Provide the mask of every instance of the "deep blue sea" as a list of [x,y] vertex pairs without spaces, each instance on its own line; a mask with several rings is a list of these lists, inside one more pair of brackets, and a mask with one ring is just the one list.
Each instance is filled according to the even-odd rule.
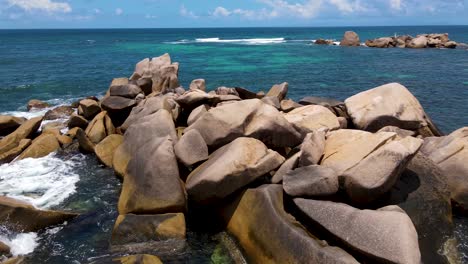
[[[305,96],[321,96],[343,100],[356,93],[390,82],[399,82],[411,90],[437,125],[446,133],[468,124],[468,50],[464,49],[377,49],[362,47],[321,46],[312,44],[312,40],[320,38],[340,40],[345,31],[353,30],[359,34],[362,42],[370,38],[407,34],[414,35],[425,33],[448,33],[453,41],[468,43],[468,26],[420,26],[412,27],[289,28],[157,29],[36,30],[0,30],[0,113],[28,116],[25,105],[31,98],[45,100],[54,105],[66,104],[90,95],[103,95],[114,77],[131,76],[135,64],[143,58],[158,56],[167,52],[180,64],[179,80],[186,88],[193,79],[204,78],[210,90],[222,86],[240,86],[256,91],[267,90],[274,84],[286,81],[290,84],[289,97],[297,100]],[[79,219],[65,226],[37,234],[12,234],[0,227],[0,239],[28,246],[30,263],[81,263],[98,262],[114,254],[110,252],[108,243],[114,220],[117,216],[116,205],[121,185],[109,169],[104,168],[92,157],[51,156],[14,165],[0,165],[0,194],[6,194],[32,201],[40,207],[78,211],[84,214]],[[184,252],[164,257],[165,263],[210,263],[220,246],[219,234],[214,236],[189,232],[188,246]],[[461,222],[457,236],[463,240],[468,225]],[[461,249],[468,252],[466,243]]]

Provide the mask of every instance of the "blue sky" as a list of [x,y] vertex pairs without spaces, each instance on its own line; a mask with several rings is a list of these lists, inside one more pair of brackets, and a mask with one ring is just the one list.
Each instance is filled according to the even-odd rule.
[[283,0],[126,0],[0,0],[0,28],[146,28],[189,27],[236,27],[269,26],[337,26],[412,25],[468,25],[468,0]]

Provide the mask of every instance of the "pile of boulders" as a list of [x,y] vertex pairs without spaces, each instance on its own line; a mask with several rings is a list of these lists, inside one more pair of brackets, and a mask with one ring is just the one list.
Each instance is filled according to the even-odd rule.
[[[439,33],[435,34],[423,34],[413,37],[408,35],[387,37],[382,37],[374,39],[370,39],[365,42],[365,46],[375,48],[412,48],[416,49],[425,48],[444,48],[453,49],[459,47],[465,47],[464,43],[458,43],[449,39],[448,33]],[[361,43],[358,34],[352,31],[346,31],[340,43],[340,46],[361,46]],[[318,45],[336,45],[335,40],[325,39],[317,39],[314,43]]]
[[[210,212],[206,223],[218,222],[236,238],[249,260],[255,263],[414,263],[428,262],[447,263],[456,250],[453,242],[452,201],[463,210],[468,202],[468,168],[465,161],[468,157],[468,130],[464,128],[444,137],[408,89],[397,83],[387,84],[355,95],[342,102],[326,98],[306,97],[297,102],[287,98],[288,83],[276,84],[267,92],[256,93],[240,87],[219,87],[207,93],[204,79],[194,80],[187,91],[178,85],[177,63],[171,63],[169,54],[138,63],[131,78],[114,79],[105,97],[101,100],[87,99],[78,102],[78,112],[69,118],[69,136],[74,141],[68,146],[58,145],[64,149],[78,145],[81,151],[95,154],[102,163],[112,168],[123,181],[118,207],[119,214],[112,233],[111,244],[116,251],[145,253],[157,251],[159,243],[170,243],[173,250],[181,250],[185,245],[187,216]],[[42,118],[28,120],[5,118],[6,127],[19,126],[14,132],[0,141],[0,147],[11,141],[10,149],[32,147],[20,147],[22,140],[32,140]],[[132,259],[158,259],[148,255],[136,255]]]

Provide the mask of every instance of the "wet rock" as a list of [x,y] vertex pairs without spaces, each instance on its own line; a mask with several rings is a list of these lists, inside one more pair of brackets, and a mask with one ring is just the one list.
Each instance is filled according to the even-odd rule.
[[106,111],[102,111],[104,112],[99,113],[89,124],[85,131],[85,132],[87,136],[93,144],[97,144],[103,140],[107,136],[115,133],[115,128],[109,116],[108,116]]
[[31,99],[27,104],[27,110],[30,111],[36,109],[42,109],[46,108],[50,106],[48,103],[35,99]]
[[128,85],[115,86],[111,86],[109,90],[109,95],[112,96],[118,96],[133,99],[139,94],[142,93],[142,89],[138,86],[134,84],[126,84]]
[[340,43],[340,46],[360,46],[360,40],[358,34],[352,31],[346,31]]
[[88,120],[92,120],[95,116],[101,112],[101,108],[98,103],[98,102],[95,101],[90,99],[85,99],[80,101],[78,109],[78,114],[82,116]]
[[72,219],[78,214],[55,211],[40,210],[27,203],[0,195],[0,222],[10,230],[16,232],[36,232],[45,228],[63,223]]
[[62,119],[67,118],[74,113],[74,109],[70,106],[60,106],[48,111],[47,111],[45,115],[44,116],[44,120],[51,120]]
[[201,161],[207,160],[209,155],[208,148],[203,138],[197,130],[191,130],[183,135],[180,139],[175,146],[175,153],[179,161],[180,161],[186,166],[191,166]]
[[19,126],[25,122],[27,120],[24,118],[22,118],[11,116],[0,115],[0,136],[5,136],[11,133],[16,130]]
[[297,167],[299,162],[299,158],[301,154],[300,150],[294,154],[287,159],[286,160],[279,168],[275,173],[272,178],[271,181],[273,184],[277,184],[282,182],[284,175]]
[[3,154],[17,147],[22,139],[30,138],[36,133],[40,126],[42,122],[42,117],[36,117],[26,121],[12,133],[5,137],[0,140],[0,154]]
[[282,115],[279,111],[257,99],[252,99],[232,103],[212,108],[208,112],[204,114],[185,130],[187,132],[193,129],[198,131],[201,134],[208,146],[215,147],[219,147],[234,140],[239,137],[252,137],[262,140],[266,145],[274,147],[296,146],[302,142],[302,137]]
[[322,106],[318,105],[308,105],[293,110],[285,115],[286,120],[292,124],[299,131],[303,134],[306,135],[306,134],[316,130],[335,130],[340,128],[339,122],[336,116],[328,109]]
[[110,96],[101,101],[101,107],[107,111],[115,126],[120,126],[126,120],[130,113],[133,107],[137,105],[135,100],[118,96]]
[[79,115],[72,114],[69,120],[68,124],[68,128],[73,128],[78,127],[84,129],[86,129],[88,126],[89,122],[83,117]]
[[287,194],[293,197],[318,197],[329,196],[337,193],[339,189],[338,174],[332,169],[318,165],[312,165],[308,166],[302,167],[290,171],[283,176],[283,188]]
[[113,262],[117,263],[126,264],[162,264],[163,262],[156,256],[145,254],[140,254],[138,255],[131,255],[115,259],[113,259]]
[[227,229],[232,235],[236,237],[247,256],[248,260],[254,263],[358,263],[353,257],[341,249],[336,247],[331,247],[324,241],[317,240],[309,235],[305,228],[290,215],[285,212],[283,205],[283,191],[281,185],[265,185],[254,189],[249,189],[239,196],[239,198],[223,210],[223,215],[227,225]]
[[0,241],[0,257],[9,255],[10,253],[10,248],[9,246],[5,244]]
[[320,39],[315,40],[314,44],[321,45],[333,45],[334,41],[330,39],[324,39],[318,38]]
[[468,126],[452,132],[450,135],[442,137],[430,137],[425,139],[421,152],[427,156],[442,169],[444,178],[448,185],[451,193],[451,198],[454,202],[457,205],[464,209],[468,209],[468,186],[467,182],[468,176]]
[[103,139],[100,143],[95,146],[95,153],[98,158],[102,163],[108,167],[112,168],[112,164],[114,153],[118,147],[122,144],[123,140],[123,136],[122,135],[112,134],[114,135],[110,135]]
[[202,91],[206,91],[206,83],[204,79],[196,79],[192,81],[190,85],[190,90],[194,90],[197,89]]
[[279,102],[285,99],[286,96],[288,91],[288,84],[289,83],[285,82],[281,84],[277,84],[272,87],[265,96],[266,97],[275,97],[278,99],[278,103]]
[[345,100],[345,103],[349,114],[352,118],[354,124],[357,128],[373,132],[377,131],[386,126],[395,126],[403,129],[415,131],[425,127],[429,128],[433,135],[440,136],[441,134],[424,111],[418,100],[409,92],[407,88],[397,83],[391,83],[359,93]]
[[185,239],[186,235],[185,218],[183,213],[167,213],[169,214],[147,215],[133,215],[135,214],[120,215],[117,219],[112,234],[111,241],[112,245],[120,245],[134,243],[145,243],[153,241],[162,241],[172,239]]
[[307,134],[301,146],[301,154],[299,160],[299,166],[306,166],[319,164],[324,152],[325,147],[326,133],[323,131],[314,131],[314,132]]
[[59,141],[57,139],[55,135],[46,133],[33,140],[30,146],[24,150],[18,158],[18,160],[29,158],[38,158],[46,156],[51,153],[56,151],[61,148],[60,147]]
[[416,264],[421,263],[421,257],[418,242],[418,235],[413,224],[407,214],[397,206],[392,206],[381,208],[377,211],[369,210],[360,210],[344,204],[325,201],[308,200],[300,198],[295,198],[294,202],[302,213],[310,226],[318,226],[324,229],[332,236],[337,239],[345,246],[360,254],[371,263],[407,263]]
[[30,146],[32,141],[31,139],[23,139],[19,142],[18,146],[8,151],[1,154],[0,155],[0,164],[8,163],[12,161],[23,152],[26,148]]
[[276,152],[268,149],[261,141],[251,138],[238,138],[231,143],[219,149],[213,153],[207,161],[195,169],[189,176],[186,182],[186,186],[189,197],[192,201],[205,204],[218,201],[224,198],[247,185],[262,176],[277,168],[284,162],[284,158]]

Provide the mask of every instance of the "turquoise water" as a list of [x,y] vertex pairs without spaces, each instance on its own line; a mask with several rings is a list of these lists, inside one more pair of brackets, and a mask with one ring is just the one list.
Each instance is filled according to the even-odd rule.
[[[296,100],[309,95],[335,98],[342,100],[358,92],[391,82],[399,82],[409,88],[417,97],[438,126],[447,133],[468,124],[468,50],[429,49],[425,50],[397,49],[374,49],[363,47],[348,48],[312,45],[311,41],[318,38],[340,39],[344,31],[352,29],[359,34],[362,42],[369,38],[406,34],[416,35],[421,33],[448,32],[452,40],[468,43],[468,26],[436,27],[421,27],[309,28],[194,29],[129,29],[107,30],[0,30],[0,112],[22,113],[28,100],[35,98],[48,101],[52,104],[70,103],[80,98],[91,95],[103,95],[113,78],[132,75],[134,64],[143,58],[158,56],[167,52],[181,64],[179,77],[182,85],[187,87],[191,80],[204,77],[210,90],[220,86],[240,86],[256,91],[269,89],[273,84],[288,81],[290,86],[289,96]],[[116,206],[121,186],[111,170],[104,168],[92,157],[81,158],[70,170],[80,178],[73,193],[53,209],[79,211],[83,215],[59,229],[40,233],[35,250],[29,257],[30,263],[84,263],[105,261],[119,254],[109,251],[109,238],[117,214]],[[165,263],[209,263],[214,252],[220,249],[220,241],[223,234],[208,234],[189,230],[187,247],[180,252],[162,255]],[[458,236],[464,238],[466,224],[460,224]],[[60,159],[69,160],[69,155],[63,155]],[[30,170],[34,171],[36,167],[32,162]],[[465,244],[461,250],[467,252]]]

